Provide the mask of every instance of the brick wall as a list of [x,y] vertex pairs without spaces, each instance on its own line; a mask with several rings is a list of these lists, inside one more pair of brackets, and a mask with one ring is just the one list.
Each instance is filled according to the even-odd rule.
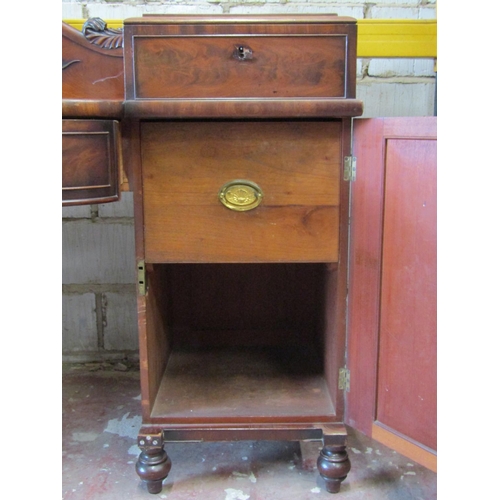
[[[120,202],[109,204],[63,208],[62,238],[63,242],[63,324],[62,341],[64,361],[120,359],[126,356],[135,357],[138,349],[135,302],[135,280],[133,193],[124,193]],[[339,1],[317,0],[235,0],[229,1],[207,0],[133,0],[118,2],[99,0],[62,0],[62,19],[82,19],[92,17],[107,19],[122,19],[140,16],[145,13],[186,14],[224,14],[336,13],[361,19],[434,19],[436,15],[436,0]],[[430,59],[359,59],[357,69],[357,97],[364,101],[364,117],[387,116],[428,116],[434,113],[435,82],[434,61]]]
[[138,348],[137,341],[135,289],[135,275],[133,197],[133,193],[123,193],[120,202],[106,204],[63,208],[62,242],[63,318],[62,348],[66,360],[88,360],[122,358],[125,354],[134,356]]

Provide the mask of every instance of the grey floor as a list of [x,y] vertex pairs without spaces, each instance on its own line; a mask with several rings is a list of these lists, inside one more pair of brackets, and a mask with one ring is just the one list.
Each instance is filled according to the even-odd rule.
[[437,498],[437,478],[436,474],[354,430],[349,428],[349,453],[352,469],[337,495],[327,494],[315,467],[319,443],[251,441],[212,443],[171,443],[166,447],[173,466],[160,494],[150,495],[135,473],[135,462],[139,452],[134,440],[141,424],[139,374],[135,363],[89,363],[85,364],[63,365],[63,418],[62,499],[67,500],[163,499],[174,500],[200,499],[207,500],[303,500],[327,498],[338,500],[365,499],[402,499],[429,500]]

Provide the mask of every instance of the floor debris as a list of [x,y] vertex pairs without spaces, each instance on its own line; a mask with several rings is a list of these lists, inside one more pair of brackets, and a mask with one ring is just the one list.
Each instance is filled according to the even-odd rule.
[[[141,423],[140,381],[137,367],[124,371],[114,370],[114,363],[86,366],[80,364],[77,370],[67,365],[63,370],[62,393],[62,500],[154,500],[136,474],[135,465],[140,452],[136,440]],[[172,468],[157,498],[171,500],[309,500],[334,497],[325,492],[325,485],[315,468],[303,466],[317,461],[318,445],[301,447],[299,442],[277,441],[240,441],[236,442],[178,442],[165,444],[165,448],[172,461]],[[399,500],[436,499],[437,475],[416,463],[410,465],[409,459],[378,443],[348,427],[348,450],[352,467],[347,479],[341,484],[341,500],[384,500],[395,497]],[[370,448],[374,450],[371,455],[364,452]]]

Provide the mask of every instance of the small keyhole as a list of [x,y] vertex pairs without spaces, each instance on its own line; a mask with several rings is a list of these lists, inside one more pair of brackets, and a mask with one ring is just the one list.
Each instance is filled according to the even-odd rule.
[[236,45],[233,52],[232,56],[237,59],[241,61],[245,61],[250,60],[253,58],[253,54],[252,50],[248,46],[240,45]]

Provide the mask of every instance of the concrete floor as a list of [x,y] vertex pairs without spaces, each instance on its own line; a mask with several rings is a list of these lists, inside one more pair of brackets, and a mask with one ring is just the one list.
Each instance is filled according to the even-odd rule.
[[338,495],[327,494],[315,467],[319,443],[312,443],[284,442],[250,441],[211,443],[170,443],[166,448],[173,465],[160,495],[150,495],[135,473],[135,464],[139,451],[134,441],[141,424],[139,376],[137,366],[132,363],[89,363],[63,366],[63,396],[62,439],[63,445],[62,500],[92,500],[157,499],[180,500],[194,499],[213,500],[311,500],[326,498],[338,500],[364,499],[431,500],[437,498],[437,481],[436,474],[357,432],[349,428],[349,452],[352,468]]

